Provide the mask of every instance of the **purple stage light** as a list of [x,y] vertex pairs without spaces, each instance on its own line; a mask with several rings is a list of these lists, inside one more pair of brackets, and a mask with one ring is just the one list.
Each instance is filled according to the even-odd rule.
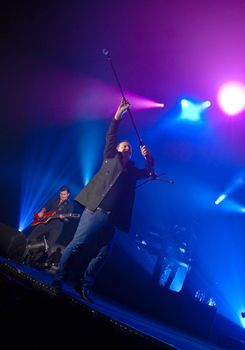
[[131,92],[127,92],[127,98],[131,104],[132,108],[132,109],[137,110],[153,108],[164,108],[164,104],[149,99],[132,93]]

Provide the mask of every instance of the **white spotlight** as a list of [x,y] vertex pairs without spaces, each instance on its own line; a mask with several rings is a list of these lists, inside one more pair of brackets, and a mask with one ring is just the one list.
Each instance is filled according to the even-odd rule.
[[183,107],[187,107],[188,105],[188,101],[186,99],[182,99],[181,102],[181,106]]
[[205,109],[211,106],[211,102],[209,101],[204,101],[202,104],[202,108]]
[[226,194],[222,194],[222,196],[221,194],[215,202],[216,205],[220,204],[227,196]]

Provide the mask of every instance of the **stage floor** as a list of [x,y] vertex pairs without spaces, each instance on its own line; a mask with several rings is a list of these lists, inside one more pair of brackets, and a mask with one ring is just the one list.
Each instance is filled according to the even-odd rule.
[[[215,350],[222,349],[240,349],[240,347],[220,341],[212,335],[206,339],[203,338],[169,325],[165,322],[161,322],[158,317],[156,320],[152,315],[147,315],[117,301],[97,293],[93,293],[94,304],[90,304],[83,301],[79,295],[68,284],[64,284],[62,296],[62,305],[71,305],[79,311],[75,312],[85,312],[94,318],[100,318],[100,330],[101,328],[101,321],[107,322],[107,326],[120,329],[123,331],[125,338],[129,334],[134,334],[137,344],[137,339],[141,339],[141,349],[143,349],[142,340],[148,341],[147,349],[160,348],[162,343],[162,349],[196,350],[211,349]],[[4,284],[12,285],[14,280],[15,291],[20,286],[29,291],[22,294],[27,294],[34,290],[50,297],[53,304],[56,299],[61,297],[56,295],[54,291],[50,285],[53,279],[53,273],[40,271],[29,266],[17,263],[11,260],[0,257],[0,269],[1,283],[0,287],[3,289]],[[18,314],[18,311],[13,312],[13,306],[14,302],[10,300],[9,291],[5,306],[4,293],[2,293],[2,300],[0,300],[2,312],[2,322],[5,323],[5,318],[8,322],[4,325],[11,323],[11,316],[15,317],[15,321],[19,319],[27,324],[21,328],[28,331],[32,330],[29,323],[35,322],[40,317],[40,309],[35,314],[35,310],[26,310],[27,316],[23,317]],[[15,296],[11,299],[17,299],[18,292],[14,293],[10,292]],[[238,346],[243,345],[245,350],[245,343],[239,342]],[[40,329],[40,319],[36,326]],[[130,344],[126,347],[130,350]],[[51,317],[47,313],[47,318]]]

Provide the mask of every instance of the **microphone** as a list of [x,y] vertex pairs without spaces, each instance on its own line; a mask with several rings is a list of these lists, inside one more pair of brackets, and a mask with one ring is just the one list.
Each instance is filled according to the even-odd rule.
[[107,56],[108,58],[110,54],[109,51],[109,49],[108,51],[105,47],[102,51],[103,55]]

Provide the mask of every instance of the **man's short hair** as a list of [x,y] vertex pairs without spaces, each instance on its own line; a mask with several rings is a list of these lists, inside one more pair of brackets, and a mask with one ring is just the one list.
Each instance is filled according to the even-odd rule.
[[60,188],[59,192],[68,191],[66,192],[70,193],[70,191],[68,187],[64,185]]

